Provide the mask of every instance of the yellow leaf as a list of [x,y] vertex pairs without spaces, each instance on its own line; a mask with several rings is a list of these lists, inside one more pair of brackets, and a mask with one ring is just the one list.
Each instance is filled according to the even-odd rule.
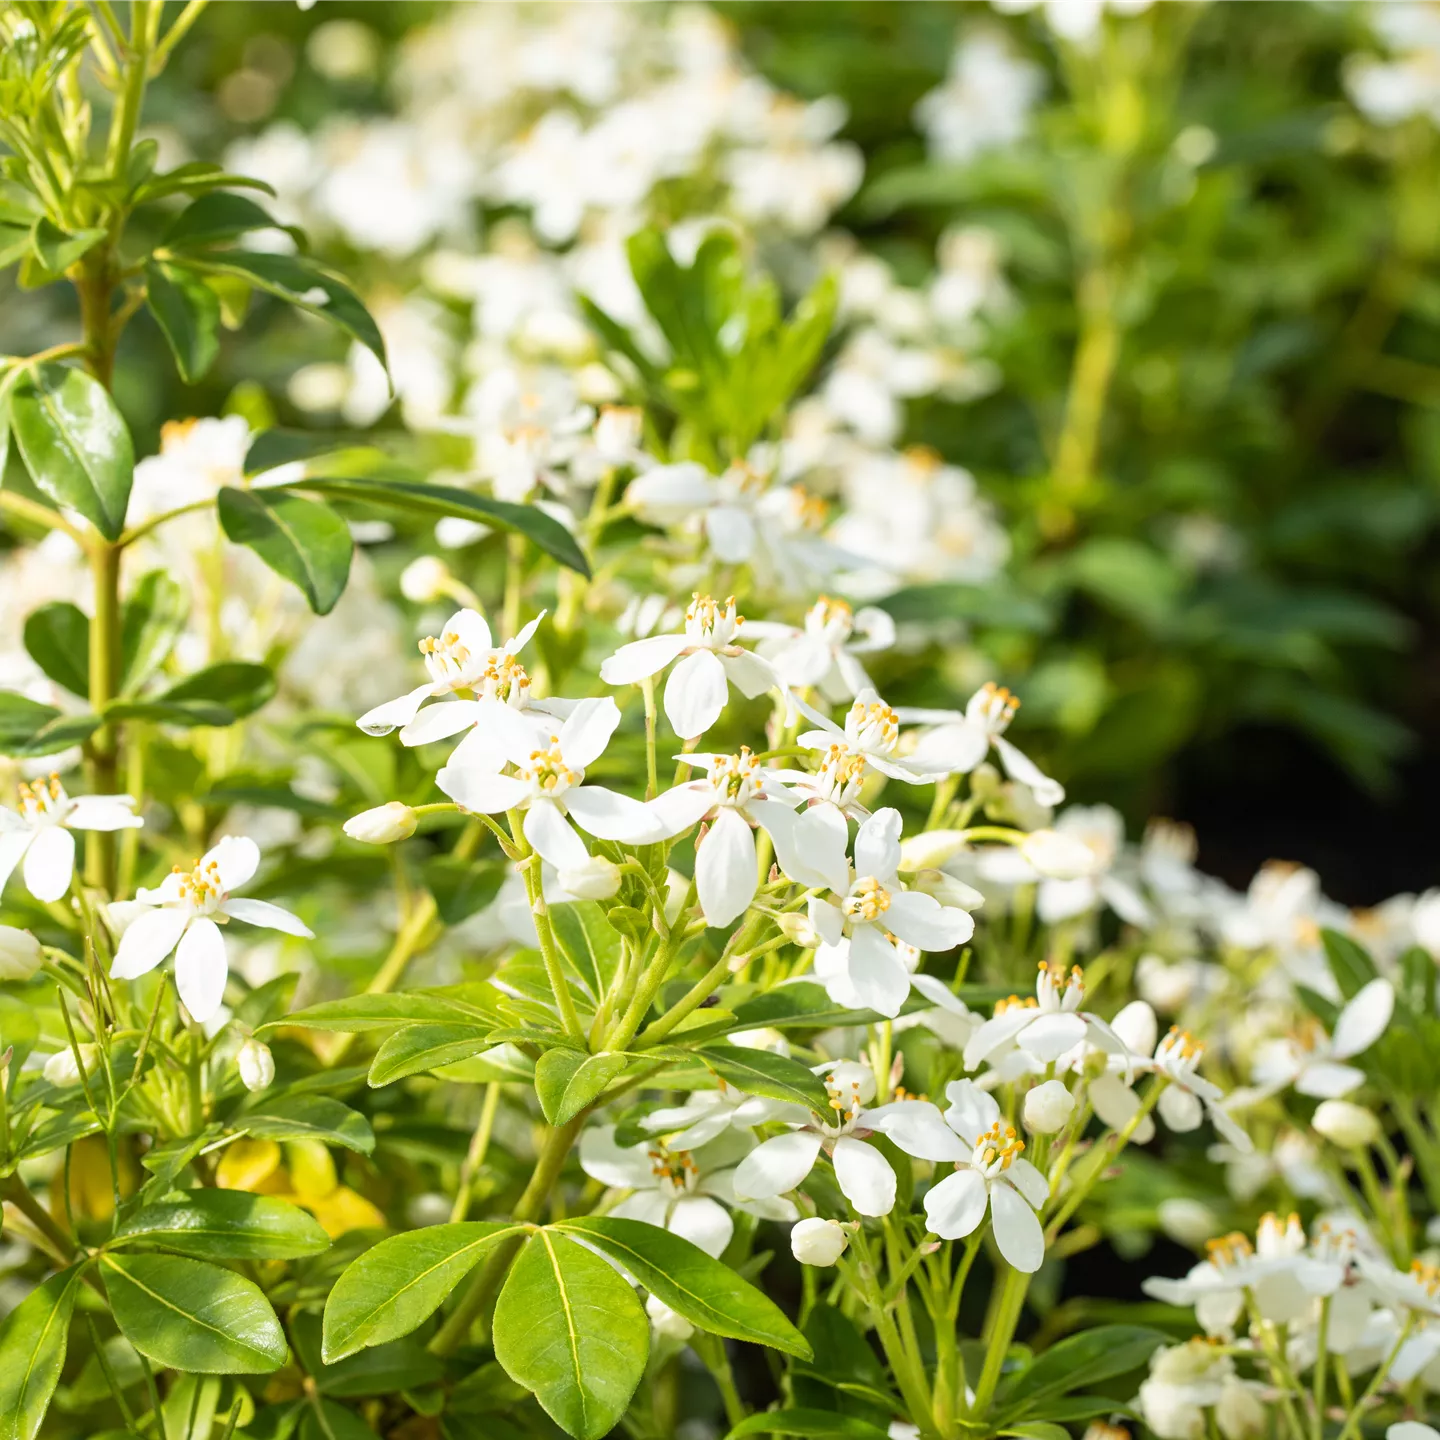
[[277,1142],[266,1139],[242,1139],[236,1141],[223,1151],[216,1170],[216,1183],[222,1188],[259,1192],[264,1185],[267,1193],[273,1193],[270,1185],[277,1179],[281,1160],[281,1149]]

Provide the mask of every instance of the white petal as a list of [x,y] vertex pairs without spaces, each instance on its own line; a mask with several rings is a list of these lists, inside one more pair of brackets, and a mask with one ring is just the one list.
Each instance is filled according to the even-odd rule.
[[648,803],[648,807],[660,824],[664,838],[669,839],[691,828],[716,804],[716,792],[707,778],[683,783],[663,793]]
[[600,786],[586,785],[567,792],[564,797],[566,808],[573,820],[589,833],[599,838],[633,844],[658,842],[663,836],[663,828],[653,811],[642,802]]
[[[1103,1124],[1118,1132],[1126,1127],[1140,1106],[1140,1099],[1130,1087],[1114,1075],[1100,1075],[1090,1082],[1088,1093],[1092,1107]],[[1135,1130],[1133,1138],[1137,1143],[1146,1144],[1154,1135],[1153,1121],[1147,1116]]]
[[228,971],[224,941],[220,930],[213,920],[202,917],[191,921],[177,947],[175,973],[180,998],[193,1018],[202,1025],[214,1016],[222,1002]]
[[898,1015],[909,993],[909,972],[895,947],[872,925],[860,925],[851,936],[848,969],[849,978],[856,994],[864,1006],[890,1018]]
[[720,928],[729,924],[745,911],[753,898],[758,884],[756,847],[753,831],[732,808],[722,807],[696,854],[695,875],[701,908],[708,925]]
[[1007,1045],[1034,1020],[1036,1012],[1032,1008],[1016,1006],[984,1022],[966,1045],[963,1058],[966,1070],[975,1070],[989,1057]]
[[187,925],[189,917],[183,909],[169,907],[145,912],[130,922],[121,937],[111,972],[113,979],[133,979],[151,970],[168,956],[179,940]]
[[524,814],[523,831],[528,842],[543,859],[560,871],[581,868],[589,859],[589,853],[579,836],[556,805],[549,800],[537,800],[532,803]]
[[708,730],[721,715],[728,696],[728,686],[724,668],[715,654],[707,650],[698,650],[682,659],[675,667],[667,680],[664,695],[664,710],[676,734],[685,739],[693,739]]
[[1367,983],[1346,1005],[1337,1018],[1331,1048],[1332,1054],[1338,1059],[1344,1059],[1362,1052],[1379,1039],[1390,1022],[1394,1006],[1394,992],[1389,980],[1378,978]]
[[891,891],[889,908],[885,914],[886,928],[903,941],[925,951],[942,952],[967,942],[974,935],[975,921],[966,911],[942,904],[930,895],[920,892]]
[[[0,833],[0,890],[3,890],[5,884],[30,845],[34,832],[27,827],[21,829],[7,829]],[[12,812],[5,811],[0,813],[11,816]]]
[[446,635],[455,634],[474,660],[493,649],[492,635],[487,622],[478,612],[471,608],[463,608],[453,614],[446,622],[441,632]]
[[688,638],[683,632],[678,634],[664,634],[635,641],[622,646],[600,665],[600,678],[606,685],[619,685],[630,684],[657,673],[679,656],[688,645]]
[[1075,1013],[1058,1012],[1038,1015],[1017,1037],[1017,1043],[1030,1054],[1048,1064],[1085,1039],[1087,1031],[1085,1022]]
[[811,896],[807,905],[807,914],[811,925],[827,946],[834,948],[840,946],[843,940],[844,920],[843,915],[838,905],[819,896]]
[[897,872],[901,857],[900,839],[902,820],[898,810],[888,807],[871,814],[858,828],[854,843],[854,863],[857,876],[864,877],[869,876],[884,881],[891,879]]
[[967,1167],[959,1170],[934,1185],[925,1195],[924,1206],[929,1231],[947,1240],[960,1239],[972,1234],[984,1218],[988,1199],[986,1183],[980,1173]]
[[654,1187],[654,1178],[647,1145],[643,1144],[620,1148],[615,1142],[615,1127],[611,1125],[590,1126],[582,1133],[580,1147],[580,1164],[586,1174],[608,1186],[623,1188],[637,1188]]
[[813,1167],[821,1146],[820,1136],[812,1131],[802,1130],[779,1136],[764,1142],[742,1160],[736,1170],[733,1184],[736,1197],[742,1199],[766,1199],[791,1191],[803,1181]]
[[245,884],[253,877],[259,865],[260,851],[256,842],[246,836],[227,836],[221,840],[202,857],[201,865],[208,868],[212,863],[218,868],[222,889],[229,892]]
[[424,700],[431,695],[432,688],[429,683],[402,696],[376,707],[362,715],[357,722],[358,728],[372,736],[385,735],[396,729],[407,725],[414,719]]
[[1042,1207],[1049,1196],[1050,1190],[1049,1183],[1035,1166],[1022,1158],[1016,1158],[1004,1173],[1010,1184],[1015,1187],[1034,1209],[1038,1210]]
[[1064,788],[1058,782],[1047,776],[1027,757],[1004,737],[994,736],[992,742],[1009,777],[1029,787],[1039,804],[1053,807],[1061,804],[1065,796]]
[[728,1245],[734,1230],[734,1223],[727,1211],[713,1199],[702,1195],[687,1195],[676,1201],[671,1211],[666,1228],[694,1244],[714,1258],[718,1258]]
[[580,702],[564,722],[558,736],[561,752],[567,764],[579,770],[584,770],[603,753],[620,720],[620,712],[613,699],[607,697],[587,699]]
[[46,903],[57,901],[68,891],[74,873],[75,839],[69,831],[57,825],[51,825],[36,834],[24,856],[23,875],[25,886],[36,899]]
[[[470,769],[497,774],[507,762],[508,756],[501,739],[484,725],[484,720],[473,726],[452,752],[444,768],[453,771]],[[549,734],[542,738],[537,731],[536,744],[542,744]]]
[[1111,1023],[1112,1030],[1133,1055],[1147,1058],[1153,1055],[1158,1035],[1158,1021],[1153,1009],[1144,999],[1128,1002],[1116,1015]]
[[949,1103],[944,1118],[951,1128],[972,1146],[1000,1117],[999,1107],[993,1096],[982,1090],[971,1080],[959,1080],[948,1083],[945,1096]]
[[989,747],[990,739],[983,727],[960,721],[953,724],[942,725],[921,735],[909,757],[918,768],[953,773],[969,773],[984,759]]
[[313,933],[297,916],[277,905],[257,899],[236,898],[228,900],[220,907],[223,913],[253,925],[275,930],[301,938],[314,938]]
[[945,1122],[937,1106],[927,1101],[900,1101],[866,1111],[864,1117],[864,1125],[886,1135],[902,1150],[916,1158],[936,1162],[960,1160],[968,1154],[967,1148]]
[[636,1220],[662,1229],[666,1227],[670,1209],[670,1199],[655,1189],[641,1189],[619,1201],[608,1213],[619,1218]]
[[1197,1097],[1171,1083],[1161,1094],[1156,1105],[1160,1114],[1169,1128],[1178,1133],[1187,1133],[1199,1127],[1203,1119],[1203,1107]]
[[835,1142],[832,1157],[836,1178],[843,1193],[857,1212],[867,1216],[882,1216],[888,1214],[895,1204],[897,1184],[895,1173],[889,1162],[876,1147],[848,1136],[843,1136]]
[[502,647],[505,654],[510,655],[518,654],[528,642],[548,611],[543,610],[524,625],[520,631]]
[[1364,1072],[1357,1067],[1331,1062],[1319,1062],[1303,1067],[1295,1082],[1295,1088],[1298,1093],[1315,1098],[1324,1099],[1340,1098],[1359,1087],[1365,1079]]
[[[811,687],[819,684],[829,672],[834,661],[830,646],[818,637],[801,633],[772,651],[768,645],[765,649],[775,670],[785,684],[797,688]],[[761,633],[758,625],[747,623],[744,634]]]
[[936,1007],[958,1016],[972,1020],[978,1029],[979,1020],[968,1007],[939,977],[923,974],[911,974],[910,985]]
[[142,828],[144,821],[135,811],[134,797],[121,795],[89,795],[75,798],[63,824],[72,829],[108,832],[131,828]]
[[706,515],[706,534],[716,558],[728,564],[740,564],[749,559],[754,549],[755,529],[752,517],[745,511],[736,506],[714,506]]
[[743,653],[720,656],[728,681],[747,698],[753,699],[772,689],[778,689],[780,682],[771,665],[763,658],[749,652]]
[[817,805],[797,815],[782,804],[753,808],[757,821],[771,838],[779,867],[788,878],[807,887],[827,887],[843,895],[848,888],[848,863],[845,853],[847,834],[843,815],[832,805]]
[[1026,1274],[1038,1270],[1043,1262],[1045,1250],[1044,1235],[1035,1211],[1023,1197],[1002,1180],[992,1188],[990,1195],[993,1233],[1000,1252],[1013,1268]]
[[420,710],[413,720],[402,729],[399,737],[402,744],[408,747],[421,746],[453,735],[474,725],[481,718],[482,708],[479,702],[471,700],[453,700],[428,706]]
[[626,490],[625,497],[643,518],[661,525],[671,524],[683,519],[695,510],[710,504],[715,496],[715,482],[698,462],[681,462],[674,464],[654,467],[632,480]]
[[532,794],[530,785],[512,776],[503,776],[487,770],[467,766],[447,765],[437,773],[436,782],[440,789],[465,810],[479,813],[498,814],[520,804]]
[[1254,1144],[1248,1134],[1230,1115],[1223,1105],[1212,1103],[1206,1109],[1212,1124],[1222,1139],[1242,1154],[1249,1154],[1254,1150]]

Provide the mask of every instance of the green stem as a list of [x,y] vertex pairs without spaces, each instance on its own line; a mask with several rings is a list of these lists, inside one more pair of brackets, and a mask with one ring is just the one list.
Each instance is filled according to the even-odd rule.
[[[120,553],[118,546],[97,540],[91,551],[94,614],[90,626],[89,701],[92,712],[102,716],[106,707],[118,694],[121,656]],[[88,742],[88,779],[93,794],[118,793],[118,733],[114,725],[101,725]],[[86,879],[89,884],[112,892],[115,880],[115,855],[114,834],[92,830],[86,838]]]
[[1321,1303],[1318,1326],[1317,1349],[1313,1375],[1313,1400],[1312,1433],[1313,1440],[1323,1440],[1327,1381],[1328,1351],[1328,1333],[1332,1297],[1326,1295]]
[[985,1415],[994,1396],[1013,1337],[1021,1315],[1030,1280],[1029,1274],[1008,1268],[992,1327],[972,1410],[975,1415]]
[[552,988],[565,1033],[584,1042],[585,1031],[579,1017],[561,961],[550,914],[543,892],[540,856],[531,850],[524,837],[517,812],[510,812],[512,840],[517,847],[524,846],[525,856],[521,868],[547,978]]
[[639,683],[644,703],[647,774],[647,800],[654,799],[658,793],[657,733],[657,717],[654,678],[646,675]]
[[474,1178],[484,1163],[491,1137],[501,1095],[502,1082],[492,1081],[487,1084],[480,1117],[460,1173],[456,1196],[451,1215],[451,1223],[463,1221],[468,1212]]

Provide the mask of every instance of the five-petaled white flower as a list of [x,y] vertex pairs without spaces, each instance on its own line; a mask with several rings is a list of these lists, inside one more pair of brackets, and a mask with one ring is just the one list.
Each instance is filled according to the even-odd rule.
[[950,774],[971,772],[993,747],[1009,777],[1029,787],[1041,805],[1056,806],[1064,800],[1064,787],[1044,773],[1003,735],[1021,703],[1010,691],[989,681],[971,696],[964,712],[910,708],[899,712],[904,720],[935,726],[921,736],[910,758],[916,768]]
[[678,658],[664,691],[664,711],[681,739],[694,739],[711,727],[721,715],[731,683],[747,698],[756,698],[779,683],[771,664],[739,646],[737,641],[746,619],[737,613],[734,596],[719,604],[713,598],[695,593],[686,611],[684,631],[647,637],[624,645],[600,665],[601,680],[610,685],[633,684],[654,675]]
[[914,978],[899,946],[904,945],[923,951],[945,951],[966,942],[974,932],[974,919],[961,908],[943,905],[931,895],[905,888],[899,879],[901,817],[897,809],[883,808],[861,824],[855,837],[853,876],[844,888],[834,887],[839,903],[812,896],[808,919],[822,941],[816,952],[814,969],[837,1004],[872,1009],[891,1018],[899,1014]]
[[1394,1010],[1394,989],[1388,980],[1376,977],[1361,988],[1342,1009],[1336,1019],[1333,1036],[1327,1036],[1316,1021],[1297,1034],[1268,1041],[1257,1048],[1252,1074],[1261,1098],[1292,1084],[1298,1093],[1315,1098],[1338,1098],[1356,1089],[1365,1079],[1363,1070],[1343,1062],[1371,1047],[1383,1034]]
[[[232,918],[302,938],[314,938],[311,930],[289,911],[265,901],[231,897],[231,891],[252,879],[261,855],[253,839],[231,836],[218,841],[188,872],[177,866],[158,888],[138,890],[136,900],[125,905],[123,913],[135,915],[124,928],[111,970],[114,979],[133,979],[148,972],[175,950],[177,989],[192,1018],[203,1024],[219,1011],[229,970],[220,926]],[[112,915],[123,907],[111,906]]]
[[642,802],[596,785],[584,785],[585,770],[602,754],[621,718],[613,699],[593,698],[579,702],[557,733],[540,743],[532,720],[497,704],[487,722],[499,753],[514,766],[514,774],[500,774],[487,767],[450,763],[437,774],[438,787],[465,810],[493,815],[514,809],[524,811],[523,833],[534,850],[560,872],[562,885],[566,873],[583,869],[591,857],[571,821],[598,838],[629,843],[652,843],[663,837],[659,819]]
[[980,1026],[964,1047],[965,1068],[972,1070],[1016,1045],[1043,1065],[1051,1063],[1087,1039],[1107,1053],[1124,1057],[1127,1050],[1122,1040],[1101,1017],[1079,1009],[1085,994],[1083,970],[1076,965],[1067,973],[1062,966],[1038,962],[1035,998],[1012,996],[997,1003],[993,1017]]
[[[430,682],[361,715],[356,725],[366,734],[380,736],[405,726],[410,736],[404,743],[419,744],[451,734],[462,728],[461,717],[473,724],[473,712],[468,709],[455,717],[455,729],[443,729],[450,716],[417,729],[410,729],[426,699],[453,695],[466,689],[484,697],[488,683],[497,693],[510,664],[534,632],[544,613],[531,621],[514,638],[499,647],[494,647],[489,625],[479,613],[467,607],[450,616],[438,637],[424,637],[418,644],[430,677]],[[509,684],[504,685],[508,699]]]
[[22,878],[32,897],[46,903],[58,901],[69,889],[74,873],[75,843],[71,830],[112,831],[143,826],[143,819],[134,813],[136,801],[129,795],[105,795],[69,796],[56,773],[18,786],[20,811],[0,810],[0,891],[23,857]]
[[791,688],[817,687],[826,700],[839,704],[872,686],[858,655],[889,649],[895,642],[895,623],[886,611],[869,605],[856,611],[844,600],[821,595],[806,613],[802,627],[767,621],[751,623],[750,632],[763,638],[759,653],[770,661],[783,684]]
[[746,1094],[717,1076],[717,1089],[692,1092],[681,1105],[664,1107],[650,1112],[641,1122],[642,1128],[662,1138],[671,1150],[693,1151],[729,1130],[747,1130],[789,1114],[792,1108],[787,1102]]
[[[865,765],[890,778],[913,784],[930,783],[946,772],[938,765],[927,766],[896,757],[900,737],[898,712],[883,702],[871,687],[860,692],[847,711],[841,727],[799,697],[791,697],[799,709],[820,728],[803,732],[796,738],[799,746],[824,753],[826,763],[859,756]],[[817,777],[801,776],[804,781],[814,782]],[[794,779],[793,772],[786,772],[785,779]],[[863,772],[852,780],[863,780]]]

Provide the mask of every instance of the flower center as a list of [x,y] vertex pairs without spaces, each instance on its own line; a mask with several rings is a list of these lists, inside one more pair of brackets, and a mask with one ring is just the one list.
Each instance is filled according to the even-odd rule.
[[747,745],[734,755],[718,757],[710,772],[710,780],[718,796],[725,802],[734,806],[741,806],[763,788],[760,763]]
[[728,596],[722,606],[709,596],[702,596],[698,592],[693,595],[685,617],[686,636],[693,644],[707,648],[722,648],[729,645],[744,623],[744,617],[737,614],[735,596]]
[[651,1163],[652,1174],[656,1179],[661,1190],[673,1195],[681,1195],[693,1190],[699,1179],[699,1169],[689,1152],[680,1151],[671,1152],[662,1145],[649,1147],[648,1153]]
[[1425,1292],[1431,1299],[1440,1296],[1440,1266],[1415,1259],[1410,1266],[1410,1276]]
[[867,876],[856,883],[843,903],[844,912],[850,919],[873,922],[890,908],[891,898],[889,893],[875,877]]
[[579,784],[583,777],[582,773],[571,769],[565,762],[558,743],[558,737],[552,737],[548,747],[531,752],[528,763],[520,768],[520,777],[534,785],[538,791],[547,796],[558,795],[572,786]]
[[1242,1233],[1238,1231],[1207,1241],[1205,1247],[1211,1263],[1222,1270],[1235,1266],[1250,1258],[1254,1252],[1248,1237]]
[[1058,1007],[1070,1010],[1076,1009],[1083,999],[1084,989],[1084,975],[1080,966],[1075,965],[1067,972],[1063,965],[1048,963],[1042,960],[1037,967],[1037,998],[1041,1009],[1052,1009]]
[[992,682],[986,682],[972,702],[976,717],[991,734],[1001,734],[1008,726],[1020,705],[1020,701],[1011,691]]
[[216,904],[226,893],[222,884],[218,864],[214,860],[204,863],[197,858],[188,872],[181,866],[175,866],[171,872],[180,877],[178,889],[180,900],[187,903],[197,910],[203,910]]
[[977,1141],[973,1159],[973,1165],[991,1175],[1008,1169],[1025,1148],[1025,1143],[1018,1138],[1016,1130],[997,1120]]
[[856,749],[888,753],[893,750],[899,738],[898,716],[892,708],[880,702],[866,704],[857,699],[846,716],[845,729],[847,737]]
[[1204,1052],[1204,1046],[1187,1031],[1173,1026],[1157,1047],[1155,1058],[1158,1067],[1173,1079],[1182,1080],[1195,1071]]
[[530,683],[523,665],[512,655],[499,653],[489,659],[475,686],[478,694],[484,698],[498,700],[517,709],[523,709],[528,698]]
[[38,779],[28,783],[21,781],[17,787],[21,814],[32,824],[59,820],[68,806],[68,796],[56,772],[52,772],[47,779]]
[[831,646],[840,644],[849,639],[853,631],[853,612],[849,604],[843,600],[822,595],[806,614],[805,628],[808,633],[821,639]]
[[866,761],[863,755],[837,743],[829,746],[816,778],[816,787],[821,797],[843,807],[851,803],[858,797],[866,772]]
[[795,485],[790,487],[789,493],[793,522],[796,528],[811,531],[820,531],[828,518],[829,506],[823,498],[808,491],[803,486]]
[[843,1126],[851,1123],[856,1120],[861,1112],[860,1088],[858,1080],[849,1082],[848,1086],[828,1076],[824,1081],[829,1100],[829,1107],[835,1114],[837,1121]]
[[418,643],[431,679],[437,684],[457,688],[469,683],[471,665],[475,659],[456,631],[448,630],[439,637],[426,637]]
[[1293,1211],[1283,1220],[1272,1211],[1262,1216],[1257,1229],[1256,1252],[1263,1258],[1297,1255],[1305,1248],[1305,1237],[1298,1214]]
[[1033,996],[1022,997],[1013,994],[996,1002],[994,1010],[994,1015],[998,1016],[1016,1008],[1038,1009],[1038,1000]]

